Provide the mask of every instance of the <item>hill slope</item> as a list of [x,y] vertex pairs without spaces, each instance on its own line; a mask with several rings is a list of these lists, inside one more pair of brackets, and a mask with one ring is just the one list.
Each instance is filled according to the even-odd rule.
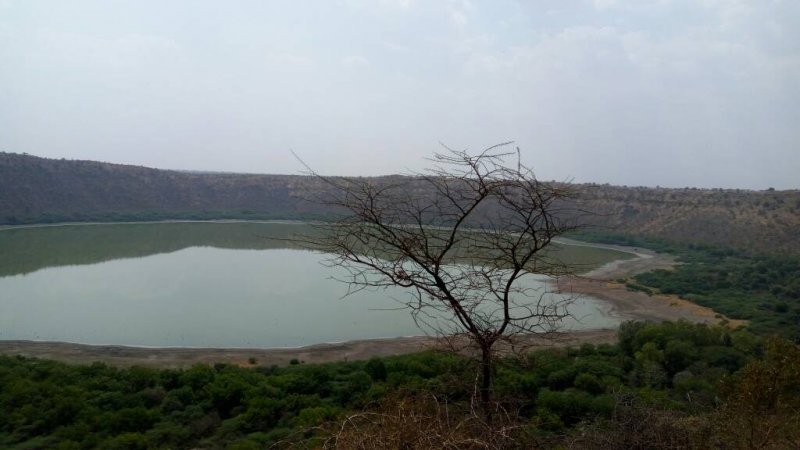
[[607,229],[619,232],[663,238],[682,242],[720,244],[745,249],[775,253],[800,253],[800,191],[759,191],[685,188],[677,189],[633,187],[598,186],[583,186],[584,193],[582,202],[586,209],[600,214],[594,221]]
[[0,223],[10,224],[78,220],[103,220],[151,215],[155,218],[178,218],[190,216],[227,217],[252,213],[260,216],[293,217],[318,211],[318,206],[299,201],[300,197],[292,192],[298,184],[306,185],[314,181],[306,177],[281,175],[216,174],[192,173],[89,161],[57,160],[17,154],[0,153]]
[[[311,218],[324,216],[330,212],[320,205],[305,201],[307,193],[323,189],[318,180],[308,176],[199,173],[192,173],[89,161],[57,160],[10,153],[0,153],[0,224],[101,220],[198,219],[225,218]],[[780,253],[800,253],[800,191],[753,191],[710,189],[675,189],[589,185],[576,186],[582,192],[581,207],[597,214],[592,219],[593,223],[614,232],[648,235],[686,242],[725,244],[741,248]]]

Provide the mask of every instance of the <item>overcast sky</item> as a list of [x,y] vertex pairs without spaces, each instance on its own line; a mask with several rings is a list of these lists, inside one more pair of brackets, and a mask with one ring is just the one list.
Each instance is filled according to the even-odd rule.
[[425,167],[424,157],[441,148],[439,143],[473,151],[512,139],[540,178],[617,184],[679,187],[800,188],[800,0],[623,0],[483,1],[347,0],[331,1],[72,1],[0,0],[0,151],[151,166],[161,168],[269,173],[300,173],[303,167],[289,153],[292,148],[317,170],[325,174],[370,175],[397,173]]

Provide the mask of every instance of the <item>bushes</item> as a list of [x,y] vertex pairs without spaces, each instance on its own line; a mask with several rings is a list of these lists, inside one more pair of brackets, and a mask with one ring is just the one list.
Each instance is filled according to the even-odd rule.
[[678,296],[707,307],[734,319],[749,320],[752,331],[765,335],[777,334],[800,343],[800,256],[781,256],[749,253],[728,247],[699,244],[686,244],[660,239],[600,233],[585,233],[574,237],[594,242],[649,248],[659,252],[676,255],[681,263],[672,270],[657,270],[636,275],[632,280],[627,280],[627,289],[651,294],[658,293]]
[[551,417],[549,420],[552,422],[552,414],[559,418],[559,423],[566,425],[572,425],[581,420],[589,418],[594,412],[593,404],[595,397],[586,392],[573,389],[562,391],[550,391],[547,387],[539,392],[537,403],[538,407],[538,413]]
[[[182,371],[134,368],[119,370],[99,364],[88,366],[69,366],[55,362],[0,356],[0,447],[58,447],[69,448],[77,446],[115,448],[189,447],[207,439],[211,442],[231,442],[253,433],[310,426],[336,417],[343,409],[362,406],[359,399],[372,390],[373,378],[362,369],[364,363],[351,363],[347,365],[299,366],[261,371],[225,366],[216,367],[198,366]],[[370,366],[376,377],[381,378],[380,368],[386,365],[377,359]],[[406,362],[413,363],[418,356],[405,358]],[[429,365],[425,368],[429,376],[434,375]]]
[[[435,408],[429,411],[394,411],[397,420],[425,417],[438,421],[435,405],[447,406],[444,411],[468,410],[474,385],[469,359],[450,354],[424,353],[360,362],[256,368],[196,366],[186,370],[115,369],[99,364],[83,367],[0,355],[0,446],[8,447],[125,448],[266,447],[281,439],[304,439],[313,437],[316,429],[365,408],[375,410],[387,405],[397,407],[403,398],[417,399],[410,404]],[[568,433],[585,421],[610,420],[620,398],[635,399],[660,410],[707,414],[719,396],[717,380],[727,377],[763,352],[759,338],[747,332],[679,322],[662,324],[624,323],[620,329],[620,345],[587,345],[573,349],[552,349],[535,352],[522,359],[498,359],[496,391],[505,420],[536,425],[524,432],[536,434],[548,430]],[[489,436],[476,427],[476,436]],[[460,416],[470,424],[476,418]]]
[[370,376],[373,381],[385,381],[387,376],[387,372],[386,367],[383,361],[379,358],[371,358],[367,363],[365,367],[366,373]]
[[[345,406],[350,407],[369,390],[372,383],[370,376],[359,368],[362,363],[308,367],[303,366],[270,370],[269,374],[228,366],[197,366],[184,371],[161,371],[138,368],[119,370],[97,364],[86,367],[75,367],[53,362],[0,356],[0,416],[5,418],[0,424],[0,444],[10,446],[38,445],[37,441],[48,442],[39,447],[56,447],[55,442],[63,442],[66,449],[75,442],[88,447],[116,448],[189,447],[207,439],[211,442],[231,442],[249,434],[284,428],[307,427],[336,417]],[[320,390],[329,392],[324,396],[317,395]]]
[[636,284],[629,284],[629,289],[653,288],[664,294],[674,294],[715,310],[735,319],[751,320],[751,329],[762,334],[779,334],[800,343],[800,321],[791,315],[796,311],[800,311],[800,295],[797,290],[800,285],[800,257],[779,257],[736,254],[732,255],[693,251],[682,254],[683,263],[671,271],[659,270],[635,276]]
[[800,440],[800,378],[800,347],[784,340],[772,339],[767,343],[764,357],[751,362],[733,377],[728,378],[722,391],[725,403],[719,412],[717,422],[721,436],[730,438],[742,444],[740,448],[776,449],[796,447]]

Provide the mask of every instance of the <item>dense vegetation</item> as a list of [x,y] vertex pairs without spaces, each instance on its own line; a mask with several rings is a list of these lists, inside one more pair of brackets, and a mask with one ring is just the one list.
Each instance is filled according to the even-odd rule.
[[[347,430],[338,428],[342,417],[355,411],[413,405],[417,414],[432,404],[419,399],[436,399],[437,404],[448,404],[449,421],[468,414],[473,382],[472,360],[455,355],[429,352],[420,354],[358,362],[303,366],[242,368],[227,365],[197,366],[187,370],[119,369],[99,364],[77,366],[20,357],[0,357],[0,446],[18,448],[99,448],[110,449],[165,448],[259,448],[282,441],[317,445],[335,433],[343,446],[347,443]],[[732,431],[725,427],[751,407],[750,420],[781,418],[768,439],[778,443],[800,438],[794,425],[800,400],[800,353],[794,345],[778,341],[767,344],[748,332],[679,322],[663,324],[626,323],[621,327],[619,344],[538,351],[521,358],[504,358],[497,372],[497,396],[515,430],[505,446],[568,445],[572,448],[592,448],[591,441],[616,438],[621,449],[650,432],[685,443],[698,439],[730,441]],[[678,431],[657,428],[655,423],[629,424],[630,415],[647,413],[693,424]],[[752,406],[741,393],[750,388],[747,377],[771,376],[770,394]],[[380,428],[356,430],[359,435],[377,436],[393,427],[385,422]],[[412,424],[403,424],[409,437],[415,435]],[[632,426],[620,437],[617,427]],[[469,436],[469,428],[456,430]],[[601,430],[615,430],[607,436]]]
[[[328,217],[333,211],[318,203],[303,201],[327,188],[312,177],[287,175],[267,175],[181,172],[87,161],[57,160],[0,152],[0,224],[20,224],[83,221],[140,221],[174,219],[316,219]],[[791,253],[800,250],[796,232],[800,225],[800,191],[753,191],[710,189],[673,189],[592,185],[575,185],[582,192],[580,209],[597,213],[583,218],[599,226],[628,233],[649,235],[684,242],[717,244],[776,253]],[[394,181],[396,177],[375,178],[377,183]]]
[[749,320],[751,331],[764,335],[777,334],[800,343],[800,256],[779,256],[758,254],[710,245],[683,244],[657,239],[595,233],[580,236],[585,239],[597,242],[644,247],[678,256],[679,265],[672,270],[660,270],[640,274],[627,281],[629,288],[651,293],[673,294],[710,308],[731,318]]

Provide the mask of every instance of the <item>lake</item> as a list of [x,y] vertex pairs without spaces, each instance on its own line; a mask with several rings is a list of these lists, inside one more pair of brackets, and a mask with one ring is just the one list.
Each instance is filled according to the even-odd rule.
[[[305,224],[272,222],[177,222],[173,223],[93,224],[0,229],[0,340],[34,340],[163,347],[294,347],[318,343],[422,334],[407,310],[400,308],[408,293],[398,288],[360,292],[344,298],[348,287],[332,278],[344,275],[343,269],[322,265],[326,255],[298,248],[285,239],[309,230]],[[565,322],[564,329],[614,328],[620,320],[608,314],[608,305],[597,299],[581,298],[569,308],[575,318]],[[560,245],[553,248],[560,259],[575,262],[582,271],[631,254],[593,247]],[[531,278],[529,286],[542,288],[545,284]]]

